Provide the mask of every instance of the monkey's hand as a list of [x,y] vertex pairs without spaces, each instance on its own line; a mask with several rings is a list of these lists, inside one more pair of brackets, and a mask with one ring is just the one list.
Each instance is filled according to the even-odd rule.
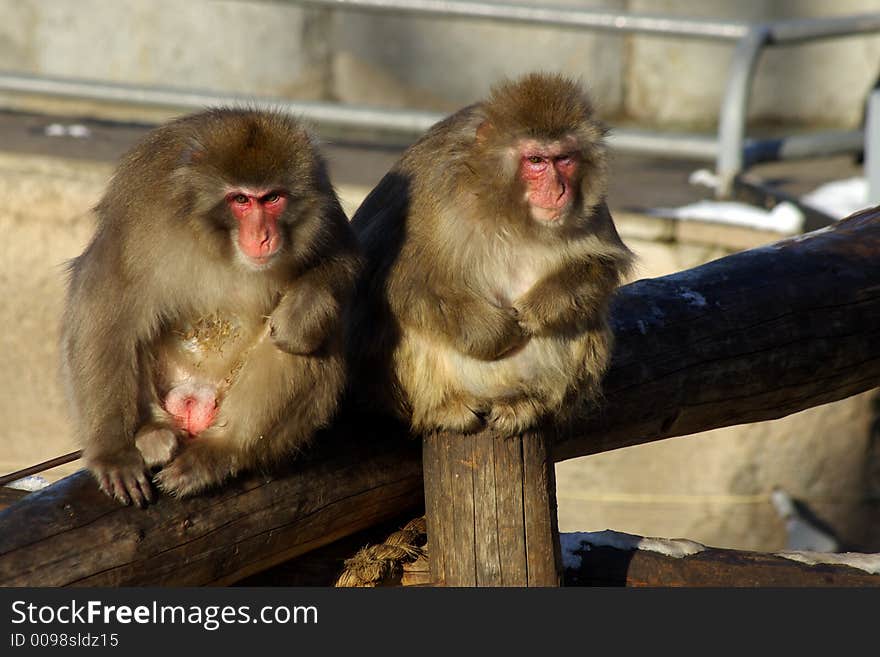
[[619,281],[619,269],[617,264],[603,259],[593,258],[572,264],[553,273],[540,281],[525,294],[514,302],[522,327],[532,335],[550,334],[573,330],[580,331],[585,327],[600,321],[607,309],[608,302]]
[[604,307],[604,299],[598,298],[588,289],[567,290],[551,283],[545,283],[515,301],[514,306],[517,311],[520,324],[529,335],[540,335],[558,333],[574,327],[581,326],[593,320],[598,316],[600,308]]
[[465,353],[477,359],[491,361],[500,359],[514,352],[528,341],[528,336],[518,321],[518,313],[512,307],[502,307],[491,304],[480,304],[479,308],[462,309],[458,316],[460,320],[456,326],[456,346]]
[[86,453],[84,457],[85,463],[96,479],[102,491],[125,505],[135,504],[138,508],[143,508],[154,500],[154,493],[148,477],[146,465],[142,456],[138,450],[133,444],[130,448],[112,453],[92,454]]
[[339,304],[329,289],[304,282],[285,294],[270,318],[270,336],[274,343],[282,350],[292,354],[308,355],[316,352],[324,345],[339,321]]

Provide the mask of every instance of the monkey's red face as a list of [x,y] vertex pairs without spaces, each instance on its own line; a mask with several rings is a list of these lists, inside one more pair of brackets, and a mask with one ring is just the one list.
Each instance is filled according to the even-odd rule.
[[537,221],[545,223],[553,223],[564,217],[575,196],[575,183],[578,176],[580,162],[575,140],[571,137],[562,140],[550,142],[535,140],[525,140],[520,143],[518,149],[520,156],[519,174],[525,185],[525,200],[530,208],[531,216]]
[[282,240],[279,230],[279,219],[286,207],[288,199],[283,192],[274,190],[233,189],[226,194],[226,201],[238,225],[236,242],[239,252],[247,259],[248,263],[260,268],[268,264],[272,257],[281,248]]

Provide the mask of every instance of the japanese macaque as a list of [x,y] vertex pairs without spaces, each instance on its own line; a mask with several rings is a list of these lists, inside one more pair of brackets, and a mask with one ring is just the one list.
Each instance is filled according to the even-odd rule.
[[342,318],[360,265],[357,243],[309,134],[293,119],[280,113],[240,109],[213,109],[173,121],[153,131],[123,159],[96,210],[97,230],[84,252],[70,263],[70,279],[62,330],[62,371],[72,406],[74,430],[84,449],[83,458],[103,490],[123,503],[143,506],[154,499],[151,468],[162,466],[154,480],[160,489],[180,497],[201,491],[244,469],[269,466],[303,446],[334,414],[346,380]]
[[557,75],[534,74],[496,86],[487,100],[465,108],[434,126],[414,144],[364,201],[352,220],[368,262],[355,301],[350,347],[359,389],[419,431],[444,430],[469,433],[491,427],[503,434],[516,434],[550,419],[560,420],[598,395],[613,341],[606,319],[610,297],[631,265],[632,254],[618,236],[606,204],[606,133],[583,90],[575,83]]

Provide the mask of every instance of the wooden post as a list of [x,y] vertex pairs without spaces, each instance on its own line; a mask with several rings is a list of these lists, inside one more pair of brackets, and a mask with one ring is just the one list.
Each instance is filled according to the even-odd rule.
[[432,583],[444,586],[560,586],[562,572],[556,511],[555,476],[548,435],[539,431],[509,438],[486,431],[478,434],[466,435],[438,432],[423,438],[423,465],[429,557]]

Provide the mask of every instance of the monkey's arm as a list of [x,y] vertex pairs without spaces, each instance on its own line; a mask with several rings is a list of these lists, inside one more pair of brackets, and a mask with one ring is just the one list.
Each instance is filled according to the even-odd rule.
[[597,321],[604,314],[609,298],[619,283],[621,275],[620,264],[613,257],[602,255],[567,264],[540,280],[524,295],[513,303],[519,315],[519,322],[530,335],[538,335],[563,331],[567,328]]
[[124,504],[136,503],[140,507],[152,500],[153,495],[143,458],[135,445],[134,435],[137,419],[138,379],[137,330],[136,322],[137,304],[126,303],[126,296],[112,272],[105,275],[91,261],[82,263],[80,271],[75,271],[65,316],[63,337],[64,365],[68,389],[75,406],[76,435],[84,448],[84,461],[104,491]]
[[479,360],[495,361],[522,344],[528,338],[517,320],[517,314],[513,308],[498,306],[459,285],[457,290],[452,286],[441,295],[424,288],[417,294],[405,297],[405,302],[396,304],[396,311],[402,322],[415,330],[431,335],[436,335],[457,350]]
[[314,353],[322,347],[341,320],[341,311],[351,291],[358,268],[357,256],[347,253],[326,260],[299,277],[283,296],[270,318],[270,336],[277,346],[288,353],[305,355]]

